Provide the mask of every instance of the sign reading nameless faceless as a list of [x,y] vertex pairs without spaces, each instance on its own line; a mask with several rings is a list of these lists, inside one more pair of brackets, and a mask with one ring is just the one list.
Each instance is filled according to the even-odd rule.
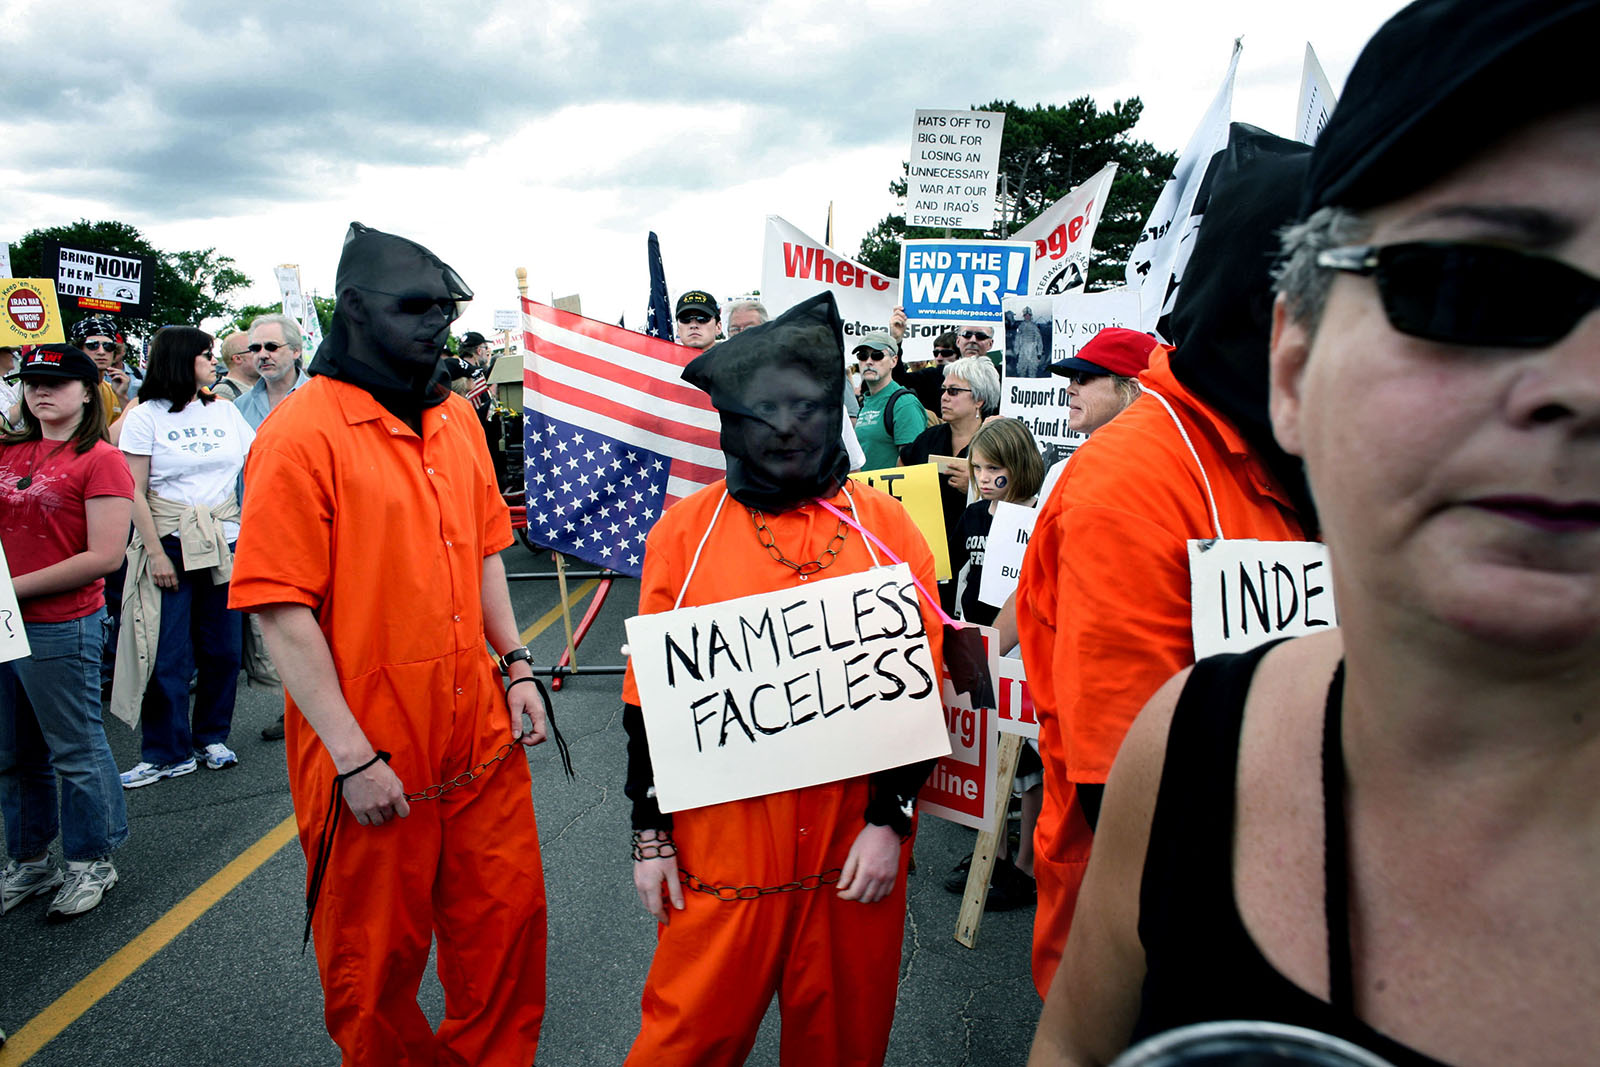
[[908,225],[987,230],[994,224],[996,209],[996,186],[1005,113],[960,110],[917,110],[914,115],[906,197]]
[[42,245],[42,271],[55,281],[58,296],[65,307],[94,312],[106,312],[135,317],[145,317],[151,314],[156,265],[154,257],[72,247],[45,241]]
[[910,566],[897,564],[757,595],[627,619],[626,630],[662,812],[672,812],[839,780],[946,755],[950,750],[939,693],[940,668],[934,662]]

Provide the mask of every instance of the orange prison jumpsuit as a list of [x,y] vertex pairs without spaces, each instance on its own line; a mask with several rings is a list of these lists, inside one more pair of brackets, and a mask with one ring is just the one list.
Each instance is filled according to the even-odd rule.
[[[481,604],[482,560],[512,542],[510,526],[475,414],[460,396],[423,412],[421,438],[358,386],[318,376],[299,388],[263,425],[246,469],[247,489],[229,604],[244,611],[282,602],[311,606],[329,643],[345,699],[375,749],[391,752],[391,766],[409,793],[449,779],[491,757],[509,740],[509,719],[499,676],[486,647]],[[363,827],[346,810],[338,828],[313,925],[328,1030],[349,1065],[453,1064],[527,1066],[534,1058],[545,1002],[545,901],[528,765],[520,747],[478,779],[438,800],[412,802],[409,817]],[[336,768],[291,697],[285,720],[290,785],[307,866],[314,865]],[[447,1013],[435,1036],[415,999],[434,936]]]
[[[1104,784],[1126,731],[1143,705],[1168,678],[1193,662],[1188,540],[1215,537],[1204,488],[1194,460],[1165,409],[1153,397],[1142,397],[1094,435],[1073,457],[1041,512],[1025,555],[1018,588],[1018,626],[1025,666],[1038,712],[1045,792],[1035,834],[1037,894],[1032,975],[1043,998],[1063,952],[1093,836],[1077,801],[1074,783]],[[1171,372],[1166,348],[1158,346],[1140,382],[1170,400],[1203,463],[1226,536],[1233,539],[1304,540],[1288,498],[1237,431],[1181,384]]]
[[[642,996],[642,1027],[626,1062],[637,1067],[742,1065],[775,991],[782,1011],[781,1064],[882,1064],[893,1018],[903,933],[909,839],[902,847],[899,875],[891,895],[871,905],[839,900],[835,886],[727,902],[684,888],[685,911],[669,910],[670,924],[658,928],[658,943]],[[680,868],[711,884],[773,886],[841,867],[864,821],[869,792],[868,777],[856,778],[677,812],[672,818]],[[779,589],[804,588],[794,571],[774,561],[761,546],[747,508],[729,497],[694,570],[683,606],[695,606]],[[640,591],[640,614],[671,611],[725,487],[721,480],[670,508],[649,534]],[[933,553],[901,504],[879,491],[856,483],[851,488],[858,521],[911,566],[912,573],[936,597]],[[818,559],[837,529],[837,518],[814,505],[765,518],[780,551],[795,561]],[[819,578],[865,571],[873,565],[860,533],[850,528],[838,558]],[[921,607],[935,664],[941,663],[942,625],[924,596]],[[631,664],[622,689],[625,703],[640,703]],[[844,510],[842,491],[829,501]]]

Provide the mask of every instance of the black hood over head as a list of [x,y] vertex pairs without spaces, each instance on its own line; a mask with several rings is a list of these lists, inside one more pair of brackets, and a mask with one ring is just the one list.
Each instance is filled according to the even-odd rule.
[[[449,321],[457,319],[474,294],[457,273],[423,245],[352,221],[346,235],[336,275],[335,291],[339,295],[351,287],[385,295],[427,295],[453,300],[457,306]],[[336,306],[332,325],[308,368],[308,373],[345,381],[365,389],[387,409],[399,417],[414,417],[420,410],[443,403],[450,394],[443,347],[431,373],[406,375],[386,363],[377,365],[354,357],[350,351],[350,324]]]
[[1205,204],[1203,221],[1171,313],[1159,325],[1160,332],[1176,344],[1169,363],[1180,382],[1225,417],[1241,434],[1286,491],[1308,536],[1318,527],[1301,460],[1283,451],[1274,437],[1269,416],[1269,352],[1274,295],[1271,269],[1279,251],[1279,232],[1296,219],[1311,146],[1281,138],[1248,124],[1232,123],[1227,147],[1212,157],[1197,201]]
[[[769,322],[751,327],[712,347],[685,367],[683,379],[708,393],[721,418],[721,444],[726,458],[728,491],[740,504],[777,513],[835,493],[849,473],[849,460],[841,440],[844,380],[843,325],[832,294],[825,292],[800,303]],[[772,456],[773,437],[790,454],[803,449],[808,459],[799,469]]]

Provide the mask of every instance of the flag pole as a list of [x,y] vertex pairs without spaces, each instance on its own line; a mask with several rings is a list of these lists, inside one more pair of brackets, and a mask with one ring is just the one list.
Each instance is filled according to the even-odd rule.
[[[564,558],[560,552],[553,552],[561,607],[567,644],[568,662],[573,668],[577,668],[576,651],[577,645],[575,640]],[[521,301],[526,299],[528,285],[526,268],[517,267],[515,271],[519,296],[518,310],[520,315],[522,308]]]

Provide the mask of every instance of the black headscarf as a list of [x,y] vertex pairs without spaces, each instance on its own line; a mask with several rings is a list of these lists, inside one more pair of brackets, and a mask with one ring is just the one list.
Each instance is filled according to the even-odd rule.
[[1268,410],[1270,336],[1274,295],[1270,269],[1279,251],[1279,230],[1295,221],[1311,147],[1242,123],[1233,123],[1227,146],[1212,158],[1199,197],[1207,197],[1202,224],[1170,317],[1161,324],[1161,331],[1177,345],[1169,360],[1175,377],[1235,426],[1287,493],[1309,537],[1318,525],[1300,459],[1285,452],[1274,438]]
[[[352,222],[346,235],[336,277],[335,293],[341,295],[350,287],[386,295],[419,295],[452,299],[458,303],[450,322],[460,317],[461,307],[474,294],[456,272],[421,244]],[[319,347],[307,371],[312,375],[324,375],[362,387],[397,417],[415,417],[422,409],[442,404],[449,394],[443,347],[430,374],[404,375],[386,363],[376,365],[354,358],[350,352],[350,325],[336,306],[332,327]]]
[[[726,458],[728,491],[740,504],[779,513],[820,497],[832,496],[848,475],[849,461],[840,437],[843,415],[844,361],[842,321],[831,293],[822,293],[799,304],[769,322],[746,329],[705,352],[684,368],[683,379],[708,393],[721,416],[721,444]],[[792,368],[817,386],[821,410],[810,426],[805,445],[815,453],[815,462],[802,477],[783,477],[766,468],[747,436],[756,426],[771,427],[748,405],[753,386],[770,387],[774,368]]]

